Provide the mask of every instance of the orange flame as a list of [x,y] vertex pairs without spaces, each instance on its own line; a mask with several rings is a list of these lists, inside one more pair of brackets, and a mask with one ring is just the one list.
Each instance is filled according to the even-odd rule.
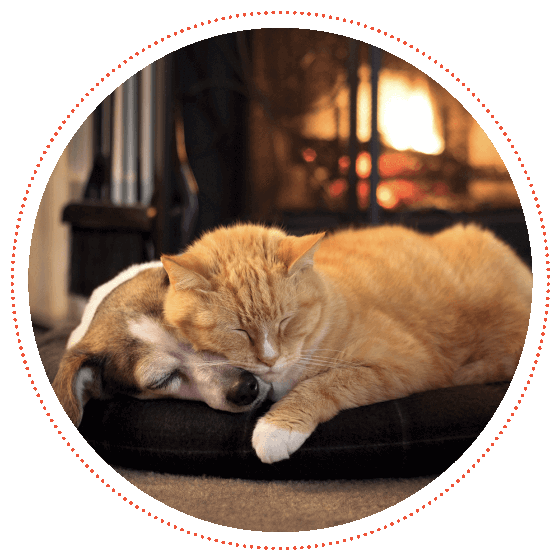
[[422,75],[413,80],[403,73],[388,69],[382,69],[379,74],[378,117],[378,128],[385,143],[400,151],[409,150],[436,155],[441,153],[444,148],[444,141],[437,122],[427,79]]
[[[412,79],[405,72],[389,69],[382,69],[379,74],[378,95],[378,111],[377,118],[379,131],[385,144],[399,151],[411,150],[436,155],[444,150],[444,140],[431,97],[427,78],[422,75]],[[317,107],[303,118],[302,132],[305,137],[327,140],[338,138],[347,139],[350,131],[349,112],[349,86],[343,83],[346,78],[339,76],[340,90],[333,105],[329,103],[327,94],[317,102]],[[368,142],[371,137],[371,70],[369,65],[364,63],[360,67],[358,73],[359,79],[357,97],[357,136],[360,143]]]

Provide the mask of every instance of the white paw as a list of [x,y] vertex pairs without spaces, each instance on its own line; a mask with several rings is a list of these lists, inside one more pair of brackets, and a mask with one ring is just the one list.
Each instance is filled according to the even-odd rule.
[[252,437],[252,445],[261,461],[265,463],[274,463],[286,459],[301,446],[311,433],[303,433],[295,431],[282,429],[275,426],[261,417],[256,424]]

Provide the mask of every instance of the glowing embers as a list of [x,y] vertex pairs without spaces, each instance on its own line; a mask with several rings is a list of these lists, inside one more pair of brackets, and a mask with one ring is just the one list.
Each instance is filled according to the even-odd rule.
[[[357,182],[356,190],[357,194],[358,206],[360,210],[367,210],[370,203],[370,196],[371,184],[369,180],[366,179],[362,179]],[[348,191],[348,182],[346,179],[340,178],[330,183],[328,190],[329,195],[333,200],[341,197]]]
[[424,171],[425,165],[420,158],[413,154],[398,152],[385,152],[379,158],[379,173],[380,177],[385,178],[399,176],[414,176],[423,171]]
[[303,150],[302,154],[303,160],[309,163],[312,162],[316,159],[317,155],[316,151],[311,148],[307,148]]
[[[440,196],[435,194],[434,174],[441,161],[438,156],[444,152],[445,146],[441,123],[435,102],[430,91],[429,79],[423,74],[392,69],[382,69],[379,74],[377,122],[382,148],[378,162],[379,176],[381,180],[376,191],[377,202],[385,209],[394,210],[404,206],[422,204],[438,198],[438,206],[442,206],[439,200]],[[367,210],[370,204],[372,165],[371,157],[366,143],[371,139],[371,72],[368,64],[362,64],[358,72],[359,76],[357,103],[357,138],[361,148],[356,158],[356,192],[359,210]],[[348,139],[349,129],[348,90],[342,86],[336,99],[337,109],[328,121],[334,124],[330,136],[344,140]],[[338,168],[330,180],[327,192],[331,199],[342,200],[346,195],[349,187],[346,179],[350,166],[350,159],[346,154],[338,157]],[[314,138],[322,136],[317,128]]]
[[348,188],[348,181],[342,178],[338,178],[332,182],[329,186],[329,190],[328,190],[330,198],[338,198],[346,192]]
[[377,200],[380,206],[387,209],[393,209],[402,203],[409,203],[422,198],[422,194],[416,182],[400,179],[396,180],[381,182],[377,188]]
[[452,209],[457,202],[458,197],[450,191],[449,187],[444,183],[440,181],[434,183],[418,180],[399,179],[384,180],[379,183],[376,193],[377,201],[380,206],[387,210],[396,210],[400,207],[430,207],[442,209]]
[[[358,204],[359,210],[365,210],[369,207],[371,183],[369,179],[371,175],[372,167],[371,156],[367,151],[363,151],[358,154],[356,161],[356,173],[359,179],[356,186]],[[344,178],[337,178],[331,182],[328,189],[328,193],[331,198],[340,198],[348,189],[348,181]],[[338,158],[338,170],[341,175],[347,175],[350,167],[350,158],[345,155]]]

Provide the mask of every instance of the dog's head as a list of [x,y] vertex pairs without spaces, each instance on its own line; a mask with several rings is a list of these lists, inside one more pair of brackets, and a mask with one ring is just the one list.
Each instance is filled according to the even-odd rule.
[[257,407],[267,396],[271,387],[246,371],[230,365],[219,355],[195,352],[189,344],[175,336],[174,329],[163,322],[163,298],[168,286],[167,276],[162,266],[157,263],[132,267],[95,291],[86,307],[81,324],[71,335],[52,386],[65,411],[76,426],[80,424],[86,402],[91,398],[106,399],[119,393],[142,399],[173,398],[203,401],[213,408],[231,412],[242,412]]

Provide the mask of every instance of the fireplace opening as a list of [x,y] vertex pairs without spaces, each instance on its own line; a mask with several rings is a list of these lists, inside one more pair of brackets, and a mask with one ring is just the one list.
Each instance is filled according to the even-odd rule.
[[[413,66],[393,55],[357,42],[352,53],[352,40],[322,32],[288,29],[254,30],[252,38],[253,77],[263,99],[251,100],[249,150],[250,186],[255,202],[254,213],[264,219],[281,219],[284,214],[318,212],[343,214],[351,211],[353,192],[357,201],[357,213],[352,211],[352,220],[364,218],[373,203],[383,215],[415,210],[438,210],[458,213],[521,208],[516,191],[505,166],[491,142],[475,120],[443,87]],[[356,123],[351,123],[352,79],[356,81]],[[353,134],[356,142],[355,157],[350,154]],[[355,166],[354,178],[351,173],[351,159]]]
[[90,123],[92,152],[90,176],[81,186],[83,199],[70,202],[64,209],[63,220],[72,225],[71,292],[86,295],[128,265],[166,253],[178,252],[206,231],[232,222],[249,221],[281,226],[294,235],[352,225],[398,223],[432,233],[459,221],[477,221],[510,244],[529,265],[531,261],[529,238],[519,199],[506,167],[486,134],[461,104],[440,85],[408,62],[370,45],[330,33],[296,29],[259,29],[227,34],[189,45],[155,62],[119,87],[94,113]]

